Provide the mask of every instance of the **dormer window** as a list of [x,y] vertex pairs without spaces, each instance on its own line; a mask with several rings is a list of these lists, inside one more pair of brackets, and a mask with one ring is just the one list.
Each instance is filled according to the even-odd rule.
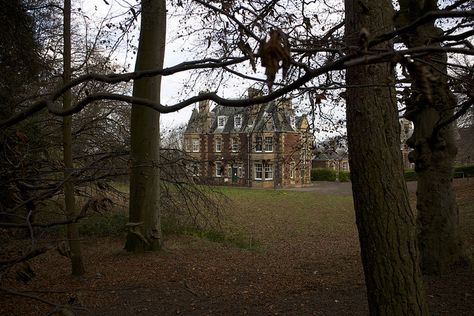
[[272,152],[273,150],[273,137],[269,136],[271,137],[265,137],[264,150],[267,152]]
[[226,116],[218,116],[218,128],[223,128],[225,126],[227,118]]
[[234,118],[234,128],[241,128],[242,124],[242,115],[236,115]]
[[199,139],[193,139],[192,142],[192,151],[195,152],[199,152],[199,150],[200,144]]
[[262,137],[260,136],[256,136],[255,139],[255,151],[257,152],[261,152],[262,150]]
[[264,119],[264,123],[266,127],[266,129],[271,130],[274,128],[273,120],[273,116],[269,113],[265,113],[263,119]]

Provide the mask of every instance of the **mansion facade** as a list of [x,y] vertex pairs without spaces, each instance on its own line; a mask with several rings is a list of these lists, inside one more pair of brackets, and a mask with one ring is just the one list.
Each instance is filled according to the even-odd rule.
[[[237,108],[225,107],[217,105],[211,110],[209,100],[199,102],[198,109],[194,109],[185,131],[184,140],[186,153],[194,159],[190,170],[200,181],[211,184],[274,188],[304,185],[310,183],[312,153],[314,138],[310,130],[306,115],[296,117],[291,100],[278,100],[264,104],[259,104],[243,108]],[[249,89],[249,98],[259,95],[259,90]]]

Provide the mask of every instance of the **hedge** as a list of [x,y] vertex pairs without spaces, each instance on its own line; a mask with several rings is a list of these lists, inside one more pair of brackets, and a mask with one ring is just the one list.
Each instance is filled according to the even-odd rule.
[[455,167],[455,177],[463,177],[461,176],[468,177],[474,177],[474,165],[465,165],[467,166],[463,166]]
[[[454,178],[473,177],[474,177],[474,165],[467,165],[465,166],[459,166],[454,168]],[[417,176],[415,171],[413,170],[405,170],[405,180],[408,181],[415,181],[417,180]]]
[[340,171],[339,176],[339,181],[342,182],[349,182],[350,180],[350,172],[344,171]]
[[[336,170],[331,169],[319,168],[313,168],[311,172],[311,180],[314,181],[332,181],[332,182],[336,181],[336,177],[337,173]],[[340,171],[339,174],[339,181],[343,182],[347,182],[350,181],[350,173],[345,171]]]
[[405,175],[405,180],[408,181],[415,181],[417,180],[417,176],[415,171],[413,170],[405,170],[404,177]]
[[[311,181],[336,181],[336,171],[332,169],[318,168],[314,168],[311,172]],[[470,177],[474,177],[474,165],[468,165],[462,166],[455,167],[454,172],[454,178]],[[405,170],[404,175],[406,181],[417,181],[417,176],[415,170]],[[339,176],[339,181],[344,182],[350,181],[350,172],[340,171]]]

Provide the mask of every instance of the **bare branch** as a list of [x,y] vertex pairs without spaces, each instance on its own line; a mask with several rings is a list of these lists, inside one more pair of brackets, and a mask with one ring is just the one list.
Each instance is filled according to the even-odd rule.
[[51,246],[48,247],[43,247],[35,249],[24,255],[20,257],[13,259],[0,261],[0,266],[9,265],[10,265],[22,262],[27,261],[44,253],[53,249],[55,248]]
[[401,27],[394,31],[383,34],[369,41],[369,48],[379,44],[391,39],[399,35],[403,34],[412,30],[421,25],[433,20],[440,18],[449,18],[470,17],[474,17],[474,10],[462,11],[450,11],[445,10],[441,11],[437,11],[427,12],[426,14],[412,22],[411,24]]

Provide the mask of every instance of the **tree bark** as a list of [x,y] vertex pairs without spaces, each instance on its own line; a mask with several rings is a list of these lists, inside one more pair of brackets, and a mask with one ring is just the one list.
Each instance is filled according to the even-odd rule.
[[[457,151],[454,136],[454,123],[449,124],[437,131],[437,124],[446,120],[452,116],[457,102],[455,98],[449,89],[447,79],[447,57],[445,53],[426,55],[421,60],[417,60],[408,67],[412,81],[411,95],[407,102],[406,118],[414,122],[414,134],[406,143],[415,150],[409,154],[410,161],[414,162],[418,180],[417,191],[417,212],[418,238],[420,247],[422,271],[426,274],[442,274],[455,265],[468,263],[468,257],[463,246],[459,228],[458,209],[452,184],[453,179],[454,163]],[[400,11],[397,15],[397,26],[403,26],[422,16],[427,12],[437,10],[437,1],[433,0],[426,1],[400,0]],[[432,21],[417,28],[403,37],[404,43],[410,48],[425,45],[441,34],[441,30],[436,27]]]
[[[68,220],[76,217],[74,189],[74,185],[72,175],[73,166],[72,149],[72,116],[67,116],[63,118],[63,154],[65,170],[64,171],[64,186],[65,210]],[[63,62],[63,84],[67,84],[71,79],[71,0],[64,0],[64,7],[63,36],[64,43]],[[83,275],[85,271],[81,251],[78,228],[76,223],[67,224],[67,238],[69,243],[72,274],[76,276]],[[63,95],[63,108],[67,109],[71,107],[71,91],[69,90]]]
[[[161,248],[162,242],[161,226],[160,197],[159,149],[160,145],[159,113],[141,105],[133,105],[131,121],[131,172],[130,185],[129,228],[125,248],[128,251],[136,252],[157,250]],[[142,0],[142,9],[140,39],[135,69],[138,71],[153,68],[162,68],[164,59],[166,34],[166,0]],[[145,98],[155,101],[160,101],[161,76],[152,77],[134,81],[133,97]]]
[[[418,249],[416,244],[415,215],[410,206],[402,166],[402,158],[399,143],[400,131],[394,90],[390,87],[371,87],[371,85],[379,86],[382,82],[393,82],[393,71],[389,63],[350,67],[346,73],[346,82],[348,86],[346,100],[346,110],[349,152],[354,203],[368,297],[370,315],[428,315],[423,288],[423,282],[419,264]],[[392,31],[393,10],[391,1],[345,0],[346,21],[345,30],[346,44],[350,47],[361,47],[361,54],[364,54],[364,37],[370,34]],[[373,48],[379,50],[391,50],[389,45]]]

